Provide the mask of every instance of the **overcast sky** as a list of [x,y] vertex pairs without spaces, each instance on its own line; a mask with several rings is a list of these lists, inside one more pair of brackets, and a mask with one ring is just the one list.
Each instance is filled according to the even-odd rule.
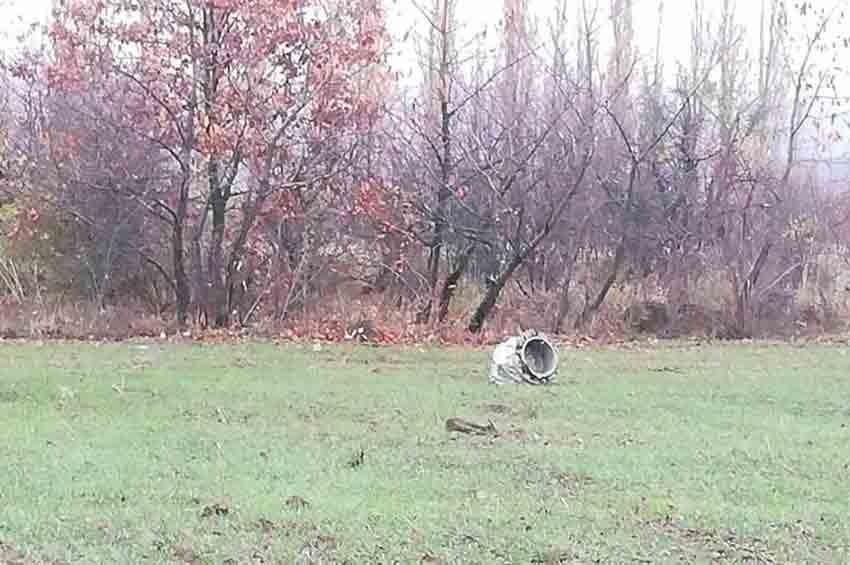
[[[427,25],[417,5],[426,6],[433,0],[383,0],[387,8],[389,29],[394,38],[391,64],[409,84],[418,80],[418,66],[415,47],[417,41],[427,33]],[[690,26],[693,13],[694,0],[663,0],[662,51],[668,79],[675,70],[677,61],[688,58]],[[30,24],[47,22],[53,0],[0,0],[0,49],[13,47],[17,36],[26,31]],[[457,44],[461,45],[486,28],[489,32],[486,41],[495,46],[499,36],[498,30],[504,0],[456,0],[460,39]],[[660,0],[633,0],[635,36],[639,56],[649,62],[654,55]],[[755,55],[758,48],[760,4],[770,0],[737,0],[736,5],[736,22],[745,29],[744,41],[751,54]],[[527,0],[532,16],[537,20],[542,36],[546,33],[547,20],[562,0]],[[605,34],[611,34],[607,10],[611,0],[596,0],[600,8],[598,19],[603,39],[601,57],[606,58]],[[816,21],[792,16],[790,20],[798,42],[806,32],[799,28],[804,22],[812,26]],[[592,5],[593,0],[567,0],[567,16],[574,21],[582,1]],[[815,9],[830,10],[843,0],[808,0]],[[700,0],[709,11],[717,15],[722,5],[721,0]],[[838,80],[845,94],[850,94],[850,81],[843,77]],[[846,21],[832,28],[840,33],[850,22]],[[850,61],[850,47],[842,58]]]
[[50,0],[0,0],[0,31],[8,33],[14,33],[19,32],[28,24],[32,22],[44,21],[49,13],[51,2]]
[[[662,31],[663,52],[667,69],[674,69],[676,60],[688,57],[690,26],[693,10],[694,0],[664,0],[664,11]],[[487,36],[494,41],[501,14],[503,0],[458,0],[457,12],[463,35],[468,37],[486,28],[494,31]],[[654,52],[657,29],[659,0],[634,0],[633,16],[636,42],[641,53],[649,57]],[[414,3],[428,4],[431,0],[388,0],[390,28],[397,39],[404,37],[410,30],[426,31],[427,27]],[[746,39],[751,48],[757,48],[760,0],[738,0],[736,8],[736,21],[747,29]],[[531,11],[543,33],[545,33],[546,19],[551,16],[560,0],[528,0]],[[411,48],[416,33],[409,35],[407,42],[396,42],[397,63],[408,70]],[[610,26],[607,18],[609,0],[598,0],[599,10],[598,23],[604,33],[610,33]],[[581,0],[568,0],[567,15],[574,22]],[[718,14],[721,4],[721,0],[702,0],[709,13]],[[839,0],[812,0],[816,6],[828,6]]]
[[[403,82],[412,85],[418,82],[418,67],[415,46],[418,37],[423,37],[428,28],[416,3],[423,6],[430,4],[432,0],[384,0],[387,9],[390,31],[394,38],[391,64],[401,75]],[[693,13],[694,0],[664,0],[664,12],[662,30],[662,52],[668,79],[675,70],[677,61],[688,58],[690,26]],[[15,46],[15,38],[34,23],[45,23],[49,17],[52,0],[0,0],[0,50]],[[458,44],[463,44],[464,40],[488,28],[487,40],[494,46],[499,37],[498,30],[504,0],[457,0],[457,14],[460,27]],[[653,58],[658,22],[658,0],[633,0],[635,36],[639,56]],[[758,47],[760,0],[737,0],[735,21],[745,29],[744,40],[754,56]],[[547,20],[560,0],[528,0],[531,12],[544,34]],[[850,156],[850,144],[846,141],[830,145],[827,152],[833,160],[840,161]],[[599,23],[604,33],[610,33],[607,10],[611,0],[597,0],[600,8]],[[801,26],[814,24],[814,20],[791,17],[791,25],[798,39],[807,33]],[[809,4],[816,9],[830,10],[843,0],[810,0]],[[839,79],[840,96],[850,95],[849,72]],[[568,0],[568,18],[575,22],[577,8],[582,0]],[[721,0],[702,0],[703,4],[716,14],[722,5]],[[850,168],[843,164],[841,174],[842,179],[850,173]],[[843,118],[842,131],[850,133],[850,127]],[[839,32],[850,23],[845,21],[842,26],[834,26]],[[850,61],[850,48],[842,58]],[[601,56],[605,56],[604,38]]]
[[[8,40],[21,32],[29,23],[45,21],[49,15],[51,0],[0,0],[0,33],[6,36],[4,43],[8,45]],[[690,19],[693,7],[693,0],[664,0],[664,43],[669,47],[665,50],[672,58],[687,45]],[[502,0],[458,0],[458,17],[467,32],[473,33],[487,26],[494,28],[501,15]],[[635,31],[638,41],[649,51],[654,43],[658,9],[658,0],[634,0]],[[430,0],[384,0],[390,15],[390,23],[394,34],[401,36],[421,19],[414,3],[428,4]],[[760,0],[738,0],[736,10],[740,22],[752,30],[752,39],[757,38]],[[558,0],[528,0],[532,11],[540,20],[552,13]],[[815,7],[831,7],[837,0],[810,0]],[[721,4],[721,0],[703,0],[705,6],[716,11]],[[608,0],[599,0],[603,16]],[[577,6],[581,0],[568,0],[568,5]],[[575,8],[568,8],[569,16],[575,15]]]
[[[394,38],[391,65],[408,81],[416,81],[418,77],[418,66],[415,48],[417,41],[427,33],[427,25],[417,5],[426,6],[433,0],[383,0],[387,8],[389,29]],[[663,0],[662,51],[668,79],[675,70],[677,61],[687,59],[689,51],[690,25],[693,13],[694,0]],[[33,23],[45,23],[49,17],[52,0],[0,0],[0,49],[13,47],[17,36],[24,32]],[[462,45],[484,29],[488,29],[487,40],[494,48],[499,36],[498,30],[504,0],[456,0],[460,31],[457,44]],[[654,54],[660,0],[633,0],[635,36],[639,56],[650,62]],[[760,4],[770,0],[736,0],[736,22],[745,29],[744,41],[751,54],[755,55],[758,48]],[[533,16],[537,21],[542,37],[546,32],[547,20],[562,0],[527,0]],[[611,0],[596,0],[600,9],[598,20],[603,39],[601,56],[605,59],[605,35],[611,33],[607,9]],[[806,32],[799,27],[805,24],[813,25],[817,22],[812,18],[803,19],[792,15],[790,20],[796,39],[799,43]],[[815,9],[831,10],[843,0],[808,0]],[[592,4],[594,0],[567,0],[567,17],[575,21],[578,7],[583,1]],[[705,7],[716,15],[722,5],[722,0],[701,0]],[[850,95],[850,80],[841,77],[840,85]],[[831,27],[834,33],[838,33],[849,24],[850,20]],[[850,47],[843,58],[850,61]]]
[[[34,22],[45,22],[49,15],[52,0],[0,0],[0,44],[7,47],[14,44],[14,38]],[[663,42],[667,63],[674,63],[676,59],[687,55],[689,25],[693,10],[693,0],[664,0]],[[457,11],[463,34],[468,36],[487,28],[493,31],[488,37],[497,38],[496,30],[501,14],[503,0],[458,0]],[[398,41],[410,30],[424,31],[425,27],[415,2],[424,5],[430,4],[430,0],[383,0],[388,9],[390,29]],[[635,36],[641,52],[649,55],[653,50],[655,41],[659,0],[634,0],[634,14]],[[736,8],[737,21],[748,29],[747,40],[754,49],[757,45],[759,12],[761,1],[757,0],[738,0]],[[395,45],[396,56],[393,61],[404,70],[408,70],[412,59],[411,48],[417,34],[409,34],[406,42],[399,41]],[[543,25],[560,0],[528,0],[532,13]],[[829,9],[841,0],[809,0],[814,7]],[[598,0],[600,8],[600,22],[604,28],[608,0]],[[703,0],[703,4],[716,13],[721,5],[721,0]],[[568,17],[574,17],[580,0],[568,0]]]

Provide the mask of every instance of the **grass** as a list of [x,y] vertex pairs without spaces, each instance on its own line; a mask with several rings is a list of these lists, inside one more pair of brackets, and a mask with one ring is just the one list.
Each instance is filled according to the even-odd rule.
[[[486,384],[487,351],[325,347],[316,353],[311,346],[149,344],[0,344],[0,562],[245,564],[249,563],[718,563],[850,563],[850,484],[848,351],[839,347],[758,344],[564,350],[559,383],[546,387],[496,387]],[[451,436],[443,423],[452,416],[495,425],[500,437]]]

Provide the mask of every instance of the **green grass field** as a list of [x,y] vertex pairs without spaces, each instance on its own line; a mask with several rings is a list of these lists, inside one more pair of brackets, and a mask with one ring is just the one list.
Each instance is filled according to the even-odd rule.
[[[840,346],[728,345],[564,349],[558,383],[545,387],[495,387],[486,383],[487,351],[326,347],[315,353],[310,346],[150,344],[0,344],[0,563],[382,564],[665,563],[850,563],[850,354]],[[450,416],[496,426],[498,437],[451,435],[444,426]]]

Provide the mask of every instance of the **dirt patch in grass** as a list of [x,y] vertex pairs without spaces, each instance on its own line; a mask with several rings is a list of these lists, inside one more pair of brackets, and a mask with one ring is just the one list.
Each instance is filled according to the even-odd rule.
[[503,403],[488,402],[482,404],[480,408],[484,414],[502,417],[507,417],[520,418],[526,420],[535,420],[538,416],[538,409],[534,407],[517,407],[508,405]]
[[[321,532],[312,522],[289,521],[277,522],[264,518],[260,518],[255,525],[262,533],[262,539],[250,552],[250,561],[241,560],[237,563],[279,563],[273,552],[271,540],[276,537],[290,538],[295,537],[302,540],[295,563],[297,565],[328,565],[339,562],[336,555],[338,544],[337,540],[334,536]],[[290,499],[304,500],[299,497],[290,497]]]
[[[823,542],[819,537],[814,527],[800,520],[794,522],[774,524],[769,527],[771,532],[779,537],[780,551],[780,562],[793,562],[820,563],[839,562],[839,548]],[[850,545],[846,549],[850,550]]]
[[568,495],[572,497],[577,496],[585,488],[594,483],[593,478],[587,475],[568,472],[561,472],[557,474],[556,479],[558,486]]
[[200,555],[188,546],[179,545],[172,548],[172,556],[176,562],[185,565],[201,565],[202,561]]
[[412,362],[386,351],[377,351],[367,357],[356,352],[342,351],[315,344],[311,347],[311,352],[313,365],[326,369],[336,369],[369,368],[374,373],[392,372],[401,369],[412,367]]
[[683,523],[670,519],[649,521],[646,526],[654,535],[666,537],[672,543],[674,552],[689,562],[695,559],[707,559],[712,563],[746,563],[769,564],[777,563],[777,559],[764,540],[741,536],[731,530],[723,531],[716,531],[690,527]]
[[14,390],[4,390],[0,392],[0,404],[9,403],[15,403],[20,399],[20,395]]
[[556,548],[542,551],[533,557],[531,561],[531,565],[561,565],[582,563],[577,555],[572,550],[568,549]]
[[317,533],[309,538],[301,547],[296,561],[296,565],[324,565],[338,562],[335,555],[337,548],[337,541],[335,537],[328,535]]
[[62,565],[62,562],[56,561],[43,560],[26,555],[18,551],[12,546],[0,541],[0,565]]
[[839,548],[823,543],[817,536],[813,528],[806,525],[801,521],[771,525],[767,528],[766,539],[742,535],[730,529],[714,530],[691,527],[680,521],[668,517],[647,522],[643,525],[655,536],[665,538],[670,541],[674,554],[680,559],[686,561],[701,560],[716,564],[727,563],[765,564],[784,563],[835,563],[839,557]]
[[481,407],[484,412],[492,414],[510,416],[518,414],[515,409],[505,404],[495,403],[484,403]]

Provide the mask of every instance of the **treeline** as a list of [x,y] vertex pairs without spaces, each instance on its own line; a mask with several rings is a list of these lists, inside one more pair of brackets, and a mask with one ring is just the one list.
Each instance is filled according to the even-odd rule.
[[101,315],[117,309],[176,324],[221,327],[372,320],[379,328],[449,327],[476,335],[487,327],[532,326],[559,333],[635,330],[667,335],[706,333],[734,337],[781,331],[831,330],[843,324],[850,281],[847,239],[850,208],[846,188],[828,182],[817,144],[838,143],[847,94],[840,92],[843,12],[764,1],[757,30],[741,24],[733,0],[693,6],[689,51],[674,70],[665,62],[664,24],[662,1],[654,50],[640,50],[636,44],[633,1],[557,2],[550,18],[533,20],[523,0],[506,0],[495,49],[492,37],[464,38],[454,13],[463,0],[433,0],[419,11],[425,33],[414,37],[421,59],[421,82],[406,89],[386,61],[393,43],[378,0],[303,2],[296,6],[245,0],[140,3],[86,0],[56,7],[48,27],[3,55],[0,162],[0,292],[7,307],[31,312],[34,304],[75,305],[70,316]]

